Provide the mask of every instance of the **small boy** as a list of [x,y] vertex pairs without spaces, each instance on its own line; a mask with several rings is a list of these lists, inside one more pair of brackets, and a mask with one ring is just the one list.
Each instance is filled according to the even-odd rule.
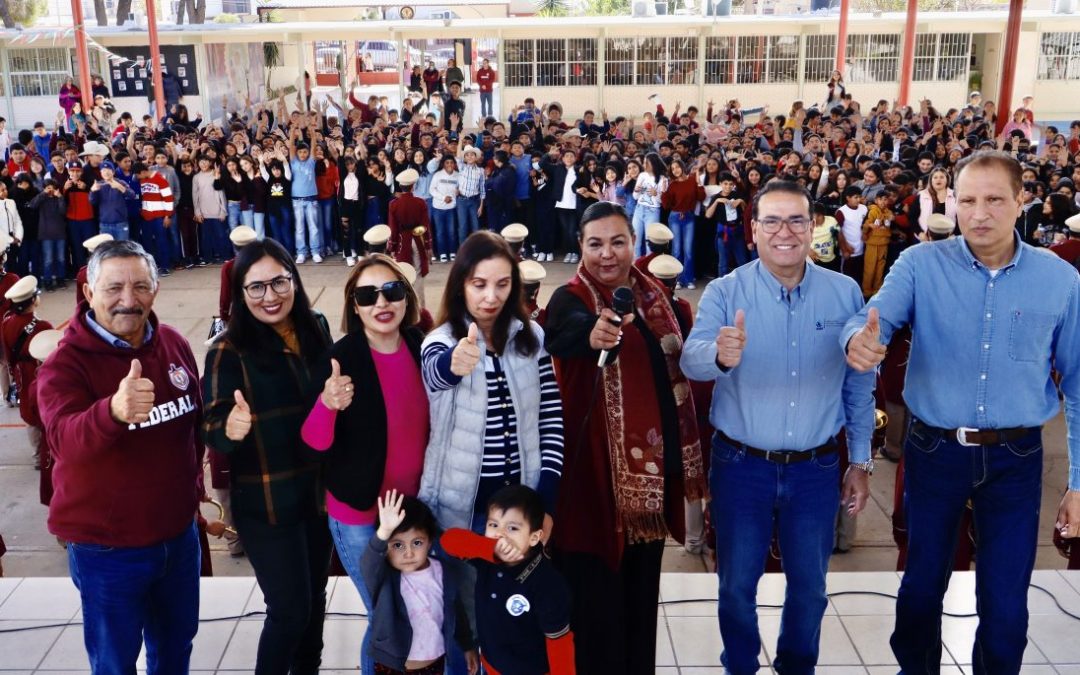
[[819,266],[836,272],[840,272],[841,257],[838,253],[838,239],[839,229],[836,219],[828,214],[830,210],[828,206],[819,202],[814,205],[814,225],[812,233],[810,256],[814,263]]
[[392,490],[377,498],[379,526],[364,552],[361,561],[361,574],[371,599],[369,622],[371,653],[376,675],[441,675],[444,671],[447,651],[451,640],[456,640],[464,651],[469,672],[476,672],[478,663],[464,602],[458,591],[462,564],[456,560],[441,561],[429,556],[439,529],[431,510],[420,501]]
[[537,492],[524,485],[512,485],[499,490],[489,499],[485,537],[462,529],[450,529],[440,538],[444,550],[451,555],[469,560],[476,569],[475,608],[482,663],[488,675],[511,673],[515,675],[573,675],[575,671],[573,636],[569,623],[571,600],[566,584],[544,554],[541,542],[544,511],[542,499]]
[[862,236],[862,227],[869,209],[862,203],[862,192],[857,186],[848,186],[844,191],[843,196],[845,204],[837,210],[835,216],[840,228],[841,235],[838,241],[843,259],[842,264],[842,273],[850,277],[861,285],[863,274],[863,266],[865,245]]
[[862,226],[862,236],[865,243],[864,265],[862,283],[863,294],[868,300],[880,287],[883,280],[888,250],[892,237],[892,224],[894,215],[889,206],[896,193],[892,188],[885,188],[874,197],[874,202],[869,208]]
[[734,269],[749,261],[749,254],[743,224],[743,211],[746,203],[735,194],[736,179],[729,171],[719,175],[720,192],[706,210],[705,214],[707,218],[715,218],[716,226],[716,246],[718,257],[718,277],[725,276],[732,267],[729,263],[729,255],[734,261]]

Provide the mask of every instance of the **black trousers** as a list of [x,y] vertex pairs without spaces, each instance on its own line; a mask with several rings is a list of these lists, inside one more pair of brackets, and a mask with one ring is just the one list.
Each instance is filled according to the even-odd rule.
[[556,217],[559,224],[560,236],[561,236],[560,249],[567,253],[580,253],[578,238],[578,230],[579,218],[577,210],[559,208],[555,208]]
[[293,525],[275,525],[235,514],[236,526],[266,601],[267,613],[259,643],[255,668],[255,675],[313,675],[319,672],[323,642],[322,638],[326,599],[326,589],[332,544],[326,516],[312,518]]
[[664,544],[663,540],[649,543],[627,545],[618,569],[613,571],[601,558],[589,554],[571,553],[557,554],[554,559],[569,586],[573,600],[571,627],[574,633],[577,672],[592,675],[651,675],[655,674],[657,620],[660,575]]

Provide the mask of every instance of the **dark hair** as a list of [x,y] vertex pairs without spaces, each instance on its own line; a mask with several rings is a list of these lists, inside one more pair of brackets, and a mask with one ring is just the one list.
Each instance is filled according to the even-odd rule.
[[983,168],[990,167],[995,167],[1003,171],[1007,174],[1012,194],[1018,197],[1022,188],[1022,168],[1019,162],[1007,153],[995,150],[981,150],[962,159],[957,163],[953,177],[953,184],[957,185],[960,174],[970,166]]
[[406,309],[400,330],[416,325],[419,321],[419,299],[415,291],[393,259],[383,254],[374,253],[361,258],[351,271],[344,287],[344,303],[342,323],[342,329],[346,334],[360,333],[364,330],[362,321],[353,309],[353,292],[363,271],[374,266],[382,266],[390,270],[398,280],[406,284]]
[[402,510],[404,514],[403,521],[391,532],[391,537],[413,529],[424,532],[433,543],[439,537],[440,531],[436,519],[428,506],[415,497],[405,496],[402,503]]
[[488,511],[495,509],[505,512],[511,509],[517,509],[521,511],[531,531],[535,532],[542,529],[545,512],[543,502],[538,492],[523,484],[505,486],[492,495],[487,504]]
[[779,193],[798,195],[806,200],[806,211],[809,216],[810,205],[814,202],[806,188],[793,181],[781,179],[773,179],[762,186],[759,191],[755,194],[753,202],[752,216],[755,220],[758,218],[759,206],[761,199],[765,196],[772,193]]
[[852,185],[848,185],[844,190],[842,197],[845,201],[849,198],[853,196],[860,197],[862,196],[862,190],[856,186]]
[[465,300],[465,287],[480,262],[493,258],[503,258],[511,264],[511,292],[493,327],[491,346],[500,354],[506,349],[511,321],[516,318],[525,325],[514,338],[514,345],[518,355],[529,356],[536,354],[540,346],[537,338],[531,327],[529,315],[525,308],[521,277],[517,258],[503,237],[487,231],[477,231],[468,236],[457,252],[456,258],[449,272],[436,324],[450,323],[452,337],[459,339],[466,337],[468,330],[467,320],[468,312]]
[[239,250],[231,274],[232,307],[230,320],[224,336],[240,351],[265,349],[268,344],[274,344],[268,337],[272,329],[256,319],[251,313],[244,300],[245,296],[244,284],[247,273],[254,264],[266,257],[274,259],[292,276],[294,297],[293,307],[290,313],[304,360],[308,362],[319,357],[330,344],[330,337],[318,324],[305,291],[297,268],[291,255],[275,240],[267,238],[250,243]]
[[613,216],[622,218],[627,224],[628,231],[633,239],[634,234],[630,217],[622,206],[612,202],[599,201],[592,204],[586,208],[582,215],[579,226],[579,240],[583,240],[586,225],[594,221]]

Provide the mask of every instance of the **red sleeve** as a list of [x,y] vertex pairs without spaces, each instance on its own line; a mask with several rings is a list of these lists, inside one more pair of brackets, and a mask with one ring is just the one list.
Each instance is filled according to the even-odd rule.
[[59,351],[39,369],[37,378],[39,410],[52,448],[62,448],[68,453],[89,456],[112,449],[127,429],[127,425],[117,422],[111,417],[109,396],[96,400],[92,399],[87,387],[73,367],[64,360]]
[[842,225],[844,222],[844,215],[842,211],[838,209],[835,213],[835,217],[837,221],[838,225]]
[[549,675],[575,675],[575,654],[572,630],[557,638],[547,637],[545,641],[549,671]]
[[363,103],[356,99],[353,91],[350,91],[349,96],[349,101],[352,106],[356,108],[361,110],[361,113],[366,108],[366,104]]
[[463,559],[480,559],[493,563],[497,562],[494,553],[497,540],[488,538],[474,533],[468,530],[457,528],[453,528],[446,531],[440,539],[443,549],[452,556]]
[[705,198],[705,194],[704,187],[700,185],[697,185],[695,195],[695,200],[699,202],[703,201]]

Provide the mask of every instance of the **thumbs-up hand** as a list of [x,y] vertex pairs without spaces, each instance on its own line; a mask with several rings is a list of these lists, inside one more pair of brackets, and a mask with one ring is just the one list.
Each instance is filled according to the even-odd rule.
[[469,375],[480,361],[481,355],[480,349],[477,343],[478,335],[478,327],[476,322],[469,324],[468,335],[460,340],[458,344],[454,349],[451,362],[451,372],[460,377],[465,377]]
[[226,421],[225,430],[226,437],[231,440],[238,442],[243,440],[249,434],[252,424],[252,419],[250,407],[240,390],[235,390],[234,393],[235,404]]
[[878,309],[872,306],[868,311],[866,325],[849,340],[847,347],[847,364],[859,372],[866,372],[873,369],[884,360],[887,350],[885,345],[881,344],[880,321]]
[[132,359],[129,372],[120,382],[117,390],[110,400],[110,412],[113,418],[119,422],[127,424],[138,424],[147,421],[155,401],[154,384],[151,380],[143,378],[141,363],[138,359]]
[[746,344],[745,319],[745,311],[739,308],[735,314],[735,325],[722,327],[716,339],[717,351],[717,362],[723,367],[729,369],[736,367],[741,361],[741,356]]
[[331,359],[332,372],[325,382],[322,394],[322,403],[331,410],[340,411],[348,407],[351,403],[353,396],[353,387],[350,376],[342,375],[339,362],[335,359]]

